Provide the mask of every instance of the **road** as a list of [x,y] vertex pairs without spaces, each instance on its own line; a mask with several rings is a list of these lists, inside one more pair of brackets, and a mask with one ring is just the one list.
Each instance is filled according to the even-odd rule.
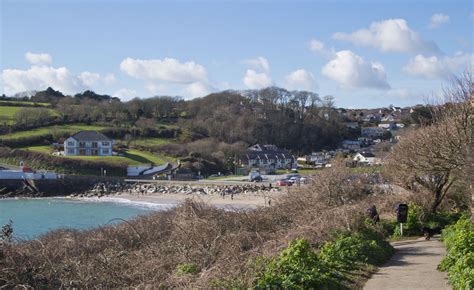
[[440,262],[446,253],[445,248],[441,241],[437,237],[433,237],[429,242],[422,238],[415,240],[396,242],[392,244],[397,251],[394,256],[373,275],[365,285],[364,290],[405,289],[428,289],[432,290],[439,289],[452,289],[448,283],[446,273],[437,271],[437,266]]

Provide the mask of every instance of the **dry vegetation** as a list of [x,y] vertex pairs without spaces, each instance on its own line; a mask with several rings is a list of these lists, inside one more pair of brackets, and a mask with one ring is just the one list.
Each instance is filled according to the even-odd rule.
[[199,287],[219,286],[224,287],[252,287],[259,272],[263,270],[258,257],[275,257],[288,243],[296,238],[304,238],[317,247],[334,236],[336,230],[355,230],[370,205],[375,204],[382,212],[386,209],[391,212],[395,203],[401,201],[404,197],[385,194],[375,194],[364,180],[336,167],[321,174],[317,180],[336,179],[330,188],[337,187],[338,198],[333,198],[321,184],[316,184],[304,190],[292,191],[272,206],[251,211],[225,211],[202,204],[189,201],[173,210],[154,214],[112,226],[84,232],[68,230],[52,232],[36,240],[2,245],[0,255],[0,284],[5,286],[26,285],[37,287],[113,287],[134,286]]

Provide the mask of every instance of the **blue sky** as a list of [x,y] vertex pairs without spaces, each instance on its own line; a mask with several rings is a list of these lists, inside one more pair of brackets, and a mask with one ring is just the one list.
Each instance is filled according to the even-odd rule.
[[25,90],[42,89],[49,86],[71,94],[87,89],[118,96],[125,100],[135,96],[148,97],[155,95],[180,95],[186,98],[198,97],[218,90],[257,88],[274,85],[291,89],[313,90],[321,95],[334,95],[338,106],[351,107],[371,107],[422,103],[433,94],[437,95],[450,76],[473,66],[473,9],[471,1],[260,1],[103,1],[6,1],[1,2],[1,84],[3,92],[9,95]]

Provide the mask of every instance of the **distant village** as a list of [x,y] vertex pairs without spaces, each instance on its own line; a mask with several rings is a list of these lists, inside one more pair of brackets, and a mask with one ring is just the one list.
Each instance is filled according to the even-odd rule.
[[[396,142],[399,137],[397,131],[403,129],[406,125],[403,120],[407,119],[416,107],[401,108],[401,107],[390,106],[389,108],[367,110],[355,109],[339,109],[336,111],[348,121],[343,124],[352,130],[358,132],[358,138],[343,140],[339,147],[329,150],[314,152],[308,155],[296,157],[287,150],[278,147],[274,145],[258,145],[251,146],[241,160],[241,164],[240,173],[245,174],[252,170],[258,170],[263,174],[271,174],[280,169],[292,170],[295,171],[299,168],[304,168],[311,169],[322,168],[331,166],[331,162],[338,154],[351,159],[350,166],[375,166],[383,164],[383,157],[391,146]],[[383,144],[382,149],[376,150],[376,144]]]

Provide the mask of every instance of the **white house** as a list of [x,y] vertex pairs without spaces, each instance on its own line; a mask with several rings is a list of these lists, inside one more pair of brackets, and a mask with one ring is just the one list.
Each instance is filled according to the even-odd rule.
[[369,152],[361,152],[354,155],[353,161],[355,161],[360,164],[367,165],[374,165],[376,164],[376,160],[375,155]]
[[66,139],[64,143],[64,156],[112,156],[112,149],[113,141],[104,135],[98,132],[94,131],[81,131]]
[[259,168],[263,172],[270,173],[277,169],[290,169],[296,166],[296,158],[290,153],[286,149],[281,149],[274,145],[261,145],[257,144],[250,147],[241,159],[242,165],[247,168]]

